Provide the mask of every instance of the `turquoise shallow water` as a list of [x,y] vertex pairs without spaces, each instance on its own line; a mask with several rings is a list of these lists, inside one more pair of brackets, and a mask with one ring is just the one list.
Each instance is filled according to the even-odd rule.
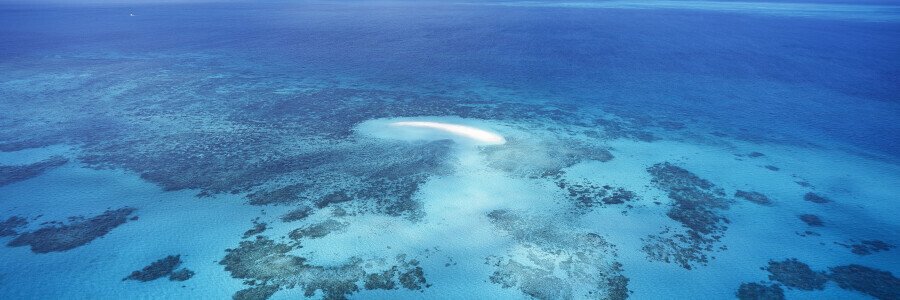
[[294,299],[298,298],[657,299],[899,299],[898,220],[900,89],[894,78],[900,69],[900,10],[894,3],[665,1],[430,3],[348,2],[26,4],[0,1],[0,243],[0,297],[15,299]]

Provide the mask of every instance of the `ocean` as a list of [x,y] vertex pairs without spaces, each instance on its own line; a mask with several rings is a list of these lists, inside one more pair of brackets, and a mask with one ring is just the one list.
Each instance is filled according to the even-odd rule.
[[0,1],[0,299],[20,299],[900,299],[900,55],[900,2],[823,0],[785,1],[359,1],[5,1]]

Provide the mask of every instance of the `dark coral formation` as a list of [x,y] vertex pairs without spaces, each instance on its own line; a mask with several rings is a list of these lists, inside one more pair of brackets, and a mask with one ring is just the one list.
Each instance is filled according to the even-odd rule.
[[552,178],[557,186],[566,192],[566,199],[575,205],[576,211],[583,213],[588,213],[592,207],[601,207],[605,205],[616,205],[636,201],[638,198],[637,194],[633,192],[620,187],[616,188],[606,185],[601,186],[586,180],[576,183],[571,183],[562,177],[566,171],[547,172],[542,177]]
[[855,264],[829,268],[830,272],[828,278],[838,283],[841,288],[860,292],[881,300],[893,300],[900,299],[900,278],[895,277],[891,272],[879,270]]
[[642,249],[648,254],[648,258],[659,261],[670,262],[676,262],[686,269],[690,269],[696,264],[706,265],[708,258],[706,253],[714,250],[713,245],[720,240],[727,228],[728,221],[720,212],[728,209],[732,200],[724,198],[724,191],[716,187],[711,183],[682,168],[670,164],[666,162],[651,166],[647,170],[651,175],[656,186],[667,192],[669,197],[673,202],[666,214],[670,219],[680,222],[686,231],[682,233],[674,233],[668,228],[658,235],[651,235],[644,239],[645,244]]
[[317,208],[322,208],[327,206],[331,204],[337,204],[353,200],[353,198],[347,194],[345,190],[339,190],[326,195],[320,199],[315,203]]
[[770,261],[765,269],[770,273],[769,278],[771,280],[777,281],[786,286],[803,290],[822,290],[827,280],[824,272],[814,272],[807,264],[800,262],[795,258],[778,262],[774,261]]
[[[876,253],[882,251],[887,251],[897,246],[889,244],[879,240],[863,240],[858,243],[850,244],[839,243],[835,242],[835,244],[843,246],[850,249],[852,253],[859,255],[868,255]],[[853,242],[851,239],[851,243]]]
[[782,288],[778,284],[764,285],[756,283],[743,283],[741,285],[736,293],[737,298],[744,300],[781,300],[785,299],[784,292]]
[[333,232],[341,231],[349,225],[349,223],[336,221],[338,220],[329,219],[328,220],[315,224],[293,230],[289,234],[289,238],[297,240],[307,238],[314,239],[323,237]]
[[168,276],[170,281],[184,281],[190,278],[195,274],[193,271],[186,269],[175,271],[182,263],[179,255],[170,255],[152,263],[141,270],[132,272],[129,276],[122,280],[135,280],[145,282],[154,280]]
[[765,168],[773,171],[778,171],[781,169],[775,166],[770,165],[766,165]]
[[799,218],[810,226],[820,227],[824,226],[824,222],[817,215],[811,214],[804,214],[799,216]]
[[61,251],[66,251],[87,244],[95,239],[105,235],[115,228],[127,222],[127,217],[135,211],[135,209],[126,207],[115,210],[109,210],[100,215],[84,220],[76,221],[68,225],[57,225],[45,227],[32,232],[23,233],[15,239],[9,242],[8,246],[14,247],[30,245],[33,252],[38,253],[45,253]]
[[765,154],[758,152],[752,152],[747,155],[747,156],[751,158],[755,158],[765,156]]
[[816,203],[821,203],[819,204],[831,202],[833,201],[829,199],[812,192],[808,193],[804,195],[804,200]]
[[783,289],[777,284],[768,285],[768,286],[756,283],[742,283],[737,292],[736,293],[736,298],[743,300],[784,300],[785,298]]
[[254,226],[250,229],[243,233],[245,234],[241,237],[245,239],[250,237],[256,235],[263,233],[267,228],[267,223],[263,223],[259,222],[256,220],[253,221]]
[[746,200],[757,204],[764,205],[772,205],[772,202],[768,198],[768,197],[761,193],[752,191],[745,191],[739,190],[735,193],[734,197],[738,198],[742,198]]
[[[833,280],[843,289],[857,291],[881,300],[900,299],[900,278],[896,277],[890,272],[855,264],[833,267],[829,268],[829,273],[813,271],[810,267],[794,258],[779,262],[770,261],[767,267],[761,268],[770,272],[769,279],[790,287],[808,291],[824,289],[827,280]],[[777,284],[768,286],[752,283],[744,283],[738,293],[738,297],[742,299],[783,299],[783,293],[779,287],[777,292],[771,288],[777,288]],[[777,298],[767,298],[763,295],[775,295]],[[742,294],[748,298],[742,298]]]
[[169,276],[169,280],[172,281],[185,281],[191,278],[195,275],[195,272],[191,270],[187,269],[181,269],[171,273]]
[[396,282],[400,282],[402,286],[411,289],[421,289],[425,283],[424,272],[415,260],[407,261],[405,256],[401,255],[396,258],[397,264],[380,270],[369,270],[367,265],[382,265],[380,260],[367,261],[357,258],[351,258],[344,264],[333,266],[319,266],[307,264],[306,258],[288,254],[295,247],[284,243],[278,243],[266,237],[261,237],[254,240],[241,242],[239,248],[226,250],[227,254],[219,263],[235,278],[246,279],[246,283],[253,286],[234,294],[234,299],[265,299],[281,288],[291,289],[297,287],[302,288],[307,297],[315,296],[320,290],[324,299],[343,299],[361,289],[358,283],[363,282],[366,289],[397,289]]
[[0,237],[13,236],[18,234],[17,230],[27,225],[28,221],[24,218],[14,216],[7,219],[6,221],[0,222]]
[[675,263],[689,270],[693,269],[697,264],[706,265],[709,261],[710,257],[709,252],[715,251],[713,244],[710,242],[698,242],[693,236],[681,234],[672,234],[670,228],[666,228],[657,235],[651,235],[641,240],[645,242],[641,250],[645,252],[648,258],[652,260],[668,263]]
[[398,280],[403,287],[410,290],[420,290],[424,287],[431,287],[427,284],[427,280],[424,276],[424,271],[417,260],[406,261],[404,255],[397,258],[401,265],[399,266],[406,270],[398,273]]
[[395,267],[390,269],[383,272],[377,273],[371,273],[366,276],[364,285],[365,289],[369,290],[382,289],[387,290],[391,290],[396,287],[396,283],[394,279],[398,272],[397,268]]
[[2,186],[32,178],[65,164],[69,161],[67,157],[55,156],[45,160],[27,165],[9,166],[0,166],[0,186]]
[[293,210],[292,210],[281,217],[282,222],[292,222],[302,220],[309,216],[312,212],[311,208],[307,206],[302,206]]
[[630,293],[627,287],[628,279],[622,275],[621,264],[614,261],[615,255],[611,245],[598,235],[591,233],[585,233],[547,223],[539,218],[524,217],[515,212],[503,210],[494,210],[487,216],[495,226],[506,233],[527,250],[526,260],[521,262],[519,258],[491,256],[487,258],[486,264],[493,266],[496,270],[490,277],[490,281],[505,288],[516,288],[526,295],[540,299],[593,298],[606,299],[625,299]]
[[[438,141],[417,143],[379,142],[357,146],[351,145],[318,158],[304,166],[303,173],[309,175],[303,177],[307,184],[315,185],[315,189],[293,188],[289,194],[300,193],[296,198],[292,198],[291,203],[298,199],[316,207],[337,206],[352,202],[353,209],[362,209],[366,212],[379,213],[395,216],[404,216],[414,219],[421,216],[421,204],[415,197],[420,185],[434,174],[447,174],[452,170],[447,161],[453,142],[449,140]],[[294,187],[300,183],[295,183],[287,186]]]
[[235,293],[233,297],[234,300],[260,300],[267,299],[280,289],[280,287],[276,285],[260,285],[241,290]]

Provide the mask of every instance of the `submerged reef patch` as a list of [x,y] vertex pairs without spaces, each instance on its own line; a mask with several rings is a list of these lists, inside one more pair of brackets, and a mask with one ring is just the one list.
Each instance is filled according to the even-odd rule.
[[746,155],[751,158],[755,158],[765,156],[765,154],[758,152],[752,152]]
[[[722,215],[720,211],[727,210],[733,201],[725,198],[725,192],[711,183],[682,168],[670,164],[666,162],[653,165],[646,170],[653,176],[652,182],[658,187],[668,193],[668,197],[674,200],[666,214],[669,218],[682,224],[685,232],[679,233],[667,228],[658,235],[649,235],[644,241],[643,251],[647,253],[649,259],[658,261],[679,263],[685,269],[690,269],[697,265],[705,265],[708,261],[707,252],[713,251],[713,245],[723,237],[729,220]],[[719,250],[724,250],[726,246],[720,246]]]
[[855,241],[852,240],[849,242],[853,244],[847,244],[835,242],[835,244],[851,249],[851,252],[860,256],[873,254],[882,251],[887,251],[891,249],[897,247],[879,240],[863,240],[858,243],[852,243]]
[[186,269],[174,270],[183,263],[182,262],[179,255],[170,255],[152,263],[141,270],[132,272],[132,274],[121,280],[135,280],[145,282],[154,280],[168,276],[170,281],[184,281],[190,278],[195,274],[193,271]]
[[32,164],[12,166],[0,166],[0,186],[3,186],[35,177],[67,163],[70,159],[60,156],[54,156],[47,159]]
[[606,148],[599,146],[575,140],[563,140],[555,138],[542,138],[526,139],[525,138],[507,138],[506,144],[481,147],[481,153],[486,157],[489,166],[521,177],[538,178],[547,173],[554,173],[583,161],[591,160],[605,162],[615,158]]
[[[265,188],[248,195],[251,204],[294,204],[302,201],[301,206],[314,206],[318,208],[348,204],[355,209],[354,213],[378,213],[415,219],[421,216],[421,203],[414,197],[420,185],[426,181],[430,176],[448,174],[453,170],[449,161],[453,143],[450,139],[427,142],[405,142],[366,140],[367,142],[358,142],[333,151],[309,158],[305,165],[293,173],[298,175],[280,179],[288,184],[277,185],[273,189]],[[304,213],[297,212],[295,218],[300,216]]]
[[786,286],[803,290],[820,290],[824,289],[824,285],[827,280],[824,272],[814,272],[807,264],[800,262],[795,258],[778,262],[774,261],[770,261],[765,269],[770,273],[769,278],[771,280],[777,281]]
[[803,198],[806,202],[807,201],[815,203],[821,203],[819,204],[832,202],[833,201],[829,199],[812,192],[808,192],[810,193],[805,194]]
[[302,220],[306,218],[311,214],[312,210],[310,207],[303,205],[290,211],[282,216],[281,219],[284,222],[292,222]]
[[742,283],[735,295],[738,299],[745,300],[781,300],[785,299],[784,292],[780,285],[776,284],[766,285],[755,283]]
[[[760,268],[769,271],[769,280],[776,281],[789,287],[807,291],[824,290],[826,281],[831,280],[836,282],[840,288],[860,292],[881,300],[894,299],[900,299],[900,278],[896,277],[890,272],[855,264],[833,267],[829,268],[829,273],[821,271],[814,271],[807,265],[794,258],[781,261],[770,261],[767,267]],[[747,299],[770,299],[765,297],[759,298],[753,298],[752,295],[763,295],[767,293],[765,285],[744,283],[738,293],[740,299],[742,291],[746,291]],[[783,299],[783,295],[779,298],[770,298],[773,299]],[[776,284],[769,287],[776,287]]]
[[0,222],[0,237],[13,236],[18,235],[17,229],[27,226],[27,219],[15,216],[13,216],[2,222]]
[[615,261],[616,256],[613,245],[597,234],[582,232],[573,228],[564,227],[548,223],[542,218],[524,216],[515,212],[504,210],[496,210],[489,213],[488,217],[493,225],[513,238],[518,244],[516,252],[506,256],[492,256],[487,258],[485,263],[494,267],[495,271],[489,278],[492,282],[506,288],[516,288],[526,295],[540,299],[557,299],[580,298],[603,299],[626,299],[630,293],[627,287],[629,279],[622,275],[621,264]]
[[233,295],[233,300],[262,300],[267,299],[280,289],[280,287],[276,285],[261,285],[244,289],[237,292]]
[[225,266],[225,270],[230,272],[232,277],[247,280],[244,282],[252,287],[239,291],[234,295],[234,299],[266,299],[280,289],[302,288],[307,297],[315,296],[319,291],[324,299],[343,299],[360,290],[359,282],[367,289],[397,289],[397,281],[406,289],[417,290],[427,286],[424,271],[416,260],[407,260],[405,255],[396,256],[396,264],[380,268],[376,267],[386,265],[384,259],[363,260],[352,256],[343,264],[328,266],[319,266],[307,264],[308,259],[287,253],[296,247],[283,243],[278,243],[264,236],[254,240],[241,242],[239,248],[226,250],[227,254],[219,263]]
[[9,247],[16,247],[30,245],[33,252],[38,253],[44,253],[66,251],[86,244],[96,239],[105,235],[115,228],[127,222],[127,217],[135,211],[135,209],[126,207],[115,210],[109,210],[100,215],[95,216],[88,219],[74,222],[68,225],[55,225],[42,228],[32,232],[27,232],[22,234],[7,244]]
[[772,205],[772,203],[768,198],[768,197],[761,193],[752,191],[745,191],[739,190],[735,193],[734,197],[738,198],[742,198],[748,201],[758,204],[767,206]]
[[819,227],[820,227],[824,226],[824,222],[817,215],[811,214],[804,214],[799,216],[800,220],[801,220],[810,226]]
[[[609,206],[628,203],[637,201],[639,197],[636,193],[620,187],[615,188],[608,185],[602,185],[596,184],[588,180],[583,180],[573,183],[564,178],[565,171],[559,171],[545,173],[544,177],[552,178],[556,186],[563,190],[566,198],[568,202],[574,204],[574,208],[577,213],[585,214],[595,207]],[[629,203],[626,207],[630,208],[632,207]]]
[[267,223],[262,222],[258,222],[258,220],[253,220],[253,224],[254,224],[253,228],[250,229],[245,232],[244,233],[242,237],[244,239],[249,238],[249,237],[263,233],[267,228]]
[[290,232],[288,236],[292,239],[299,240],[305,238],[315,239],[324,237],[330,233],[344,230],[350,223],[341,222],[331,219],[319,223],[296,229]]
[[883,271],[855,264],[848,265],[829,268],[830,272],[828,278],[838,283],[841,288],[860,292],[881,300],[900,299],[900,278],[895,277],[891,272]]

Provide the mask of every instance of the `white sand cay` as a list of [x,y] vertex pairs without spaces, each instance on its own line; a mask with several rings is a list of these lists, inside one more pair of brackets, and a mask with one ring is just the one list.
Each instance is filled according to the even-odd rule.
[[428,140],[451,139],[461,145],[493,145],[506,143],[506,139],[502,136],[489,130],[498,125],[479,120],[467,119],[455,117],[421,117],[417,118],[401,118],[369,120],[358,125],[357,132],[380,138],[414,141],[415,140]]
[[441,130],[454,134],[474,139],[480,141],[495,144],[502,144],[506,142],[502,136],[487,131],[472,127],[454,124],[433,122],[420,122],[396,122],[391,124],[391,126],[406,126],[430,128]]

